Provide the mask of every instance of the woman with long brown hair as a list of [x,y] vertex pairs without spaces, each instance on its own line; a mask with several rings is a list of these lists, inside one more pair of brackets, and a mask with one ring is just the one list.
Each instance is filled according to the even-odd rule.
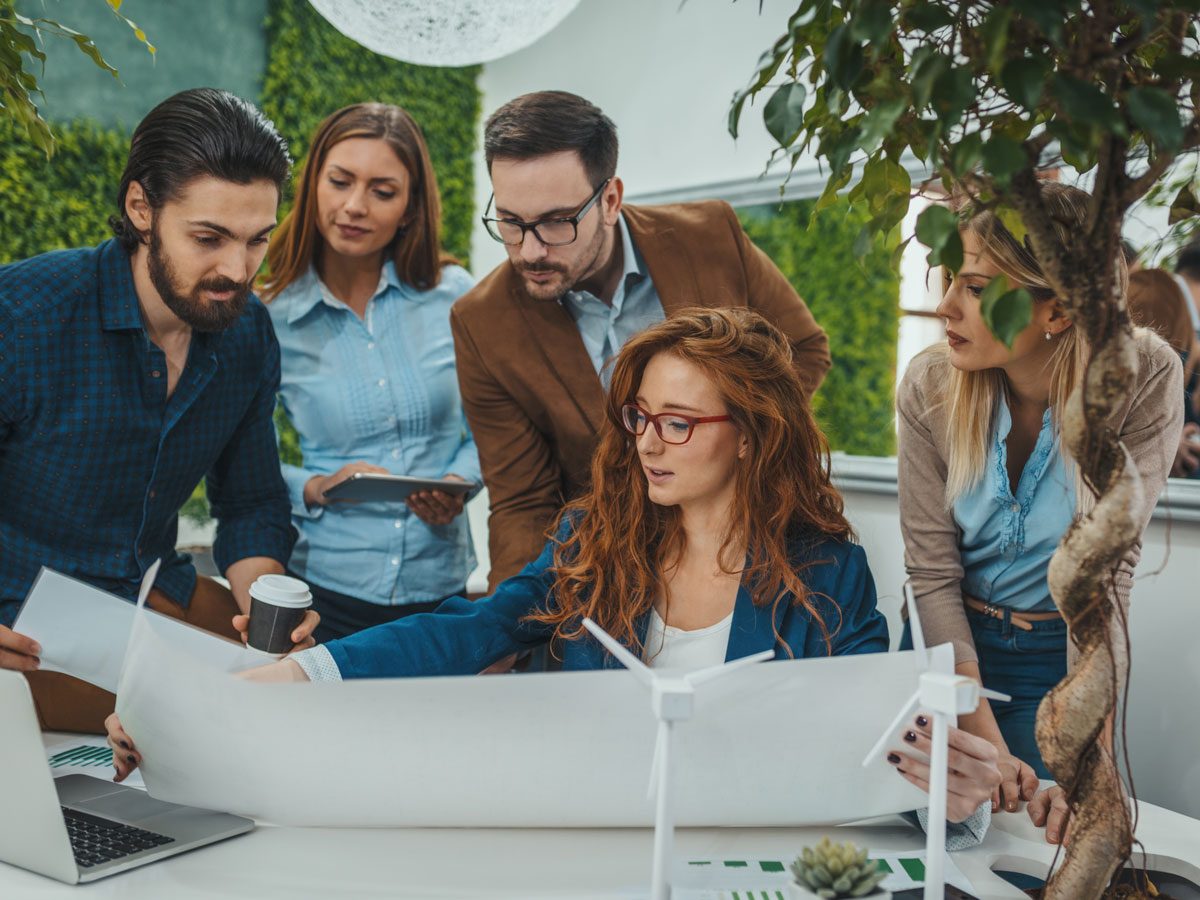
[[328,501],[325,492],[357,473],[389,473],[480,482],[479,462],[461,407],[449,321],[449,306],[473,284],[470,276],[439,248],[440,204],[435,176],[419,126],[403,108],[364,102],[340,109],[325,119],[316,130],[298,182],[295,204],[271,240],[268,253],[269,274],[262,291],[281,347],[281,401],[299,435],[303,465],[284,465],[298,538],[288,569],[310,584],[321,620],[315,638],[330,641],[370,626],[434,608],[445,597],[462,592],[476,561],[461,496],[435,490],[411,496],[406,504],[373,502],[351,505]]

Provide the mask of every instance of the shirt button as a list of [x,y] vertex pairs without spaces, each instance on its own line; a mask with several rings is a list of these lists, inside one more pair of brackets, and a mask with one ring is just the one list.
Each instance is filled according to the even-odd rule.
[[392,566],[399,566],[400,562],[399,557],[392,557],[390,561],[391,561]]
[[371,350],[375,349],[375,343],[370,341],[367,345],[367,350]]
[[399,449],[392,449],[391,454],[392,458],[399,458],[401,454]]
[[153,378],[157,378],[161,377],[161,371],[159,370],[153,370],[152,373]]
[[1014,513],[1020,511],[1021,507],[1019,503],[1014,503],[1011,505],[1011,509]]
[[154,499],[156,496],[156,491],[152,489],[149,491],[149,495],[150,499]]
[[386,386],[386,379],[382,378],[377,381],[378,386],[382,388]]
[[394,521],[394,527],[398,529],[402,527],[403,525],[403,520],[398,519]]

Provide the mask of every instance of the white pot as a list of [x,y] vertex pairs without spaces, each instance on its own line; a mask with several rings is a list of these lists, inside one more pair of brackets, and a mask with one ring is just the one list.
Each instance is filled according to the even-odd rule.
[[[816,893],[794,881],[789,884],[790,892],[789,896],[790,900],[823,900]],[[860,899],[863,900],[892,900],[892,892],[878,887],[875,892]]]

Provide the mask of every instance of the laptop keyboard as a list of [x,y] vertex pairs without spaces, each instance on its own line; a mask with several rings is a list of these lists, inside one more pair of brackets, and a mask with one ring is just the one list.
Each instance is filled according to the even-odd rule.
[[81,868],[88,868],[173,842],[173,838],[74,810],[61,807],[76,861]]

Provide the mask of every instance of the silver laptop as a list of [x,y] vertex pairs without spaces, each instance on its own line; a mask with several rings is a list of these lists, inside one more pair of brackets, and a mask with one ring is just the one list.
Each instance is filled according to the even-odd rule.
[[70,775],[55,779],[51,776],[28,684],[21,674],[0,669],[0,706],[6,723],[4,740],[0,741],[0,769],[4,802],[0,817],[0,860],[70,884],[88,882],[252,830],[255,824],[250,819],[155,800],[142,791],[84,775]]

